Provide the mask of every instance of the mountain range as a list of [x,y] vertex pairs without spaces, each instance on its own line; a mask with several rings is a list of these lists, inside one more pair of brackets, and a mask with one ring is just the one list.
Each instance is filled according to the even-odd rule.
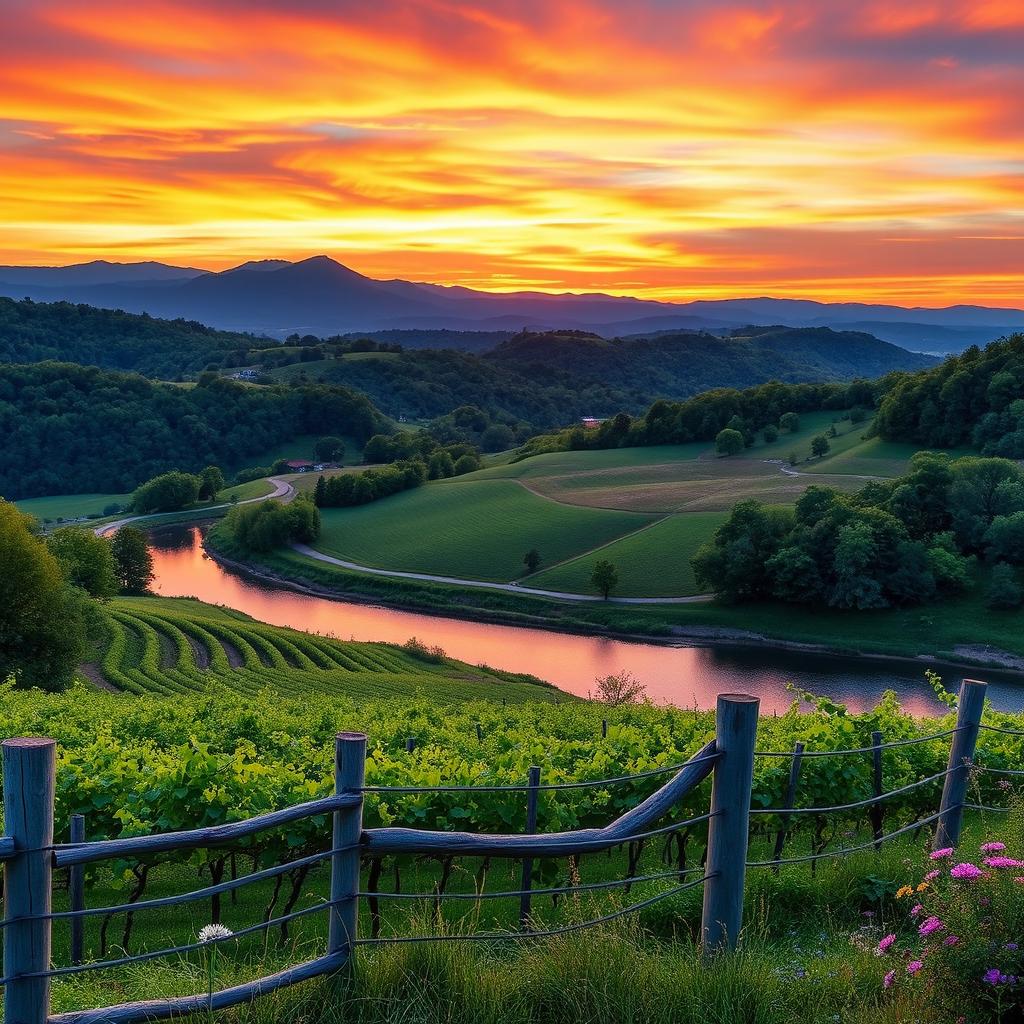
[[0,295],[42,301],[67,301],[161,317],[196,320],[217,328],[283,337],[292,333],[326,336],[349,332],[395,330],[508,331],[566,329],[584,330],[608,337],[649,336],[683,329],[727,333],[744,326],[781,324],[864,332],[917,352],[948,353],[1024,329],[1024,310],[966,305],[933,308],[756,297],[676,303],[594,293],[486,292],[463,287],[368,278],[323,255],[295,262],[283,260],[250,261],[220,273],[154,262],[122,263],[99,261],[61,267],[0,266]]

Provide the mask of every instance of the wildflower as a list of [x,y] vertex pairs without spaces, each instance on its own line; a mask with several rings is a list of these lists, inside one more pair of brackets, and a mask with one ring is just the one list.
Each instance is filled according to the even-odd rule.
[[918,916],[918,914],[922,912],[924,908],[922,904],[916,904],[910,911],[910,916],[913,918]]
[[895,941],[896,937],[895,934],[888,934],[879,941],[876,951],[878,955],[884,954],[892,945]]
[[955,935],[949,935],[943,940],[943,945],[949,947],[957,945],[959,942],[959,937]]
[[210,942],[222,939],[230,938],[233,934],[231,930],[224,926],[219,924],[211,924],[203,927],[198,934],[198,941],[202,943]]
[[904,885],[897,890],[896,895],[897,900],[904,897],[904,896],[912,894],[914,891],[913,887],[909,885]]
[[1008,868],[1012,867],[1017,868],[1024,867],[1024,861],[1019,860],[1004,856],[990,856],[983,859],[984,866],[995,868]]
[[955,879],[976,879],[982,876],[982,872],[976,865],[969,863],[959,863],[952,868],[950,872],[951,877]]
[[1018,884],[1024,884],[1024,876],[1015,876],[1013,879],[1014,882]]
[[883,980],[883,986],[886,990],[891,987],[895,981],[896,973],[895,968],[886,973]]
[[1013,942],[1009,942],[1004,945],[1004,949],[1011,951],[1015,951],[1019,948],[1018,944]]
[[928,872],[924,877],[926,881],[931,881],[938,877],[941,873],[939,869],[935,869]]
[[996,853],[1005,850],[1006,848],[1005,844],[1001,842],[988,842],[981,845],[980,848],[981,852],[986,853]]
[[930,855],[930,860],[937,860],[951,857],[954,852],[954,848],[950,847],[933,851]]
[[923,966],[923,961],[919,960],[915,960],[907,963],[907,974],[914,975],[920,971]]
[[1009,780],[1000,780],[997,784],[1000,789],[1005,791],[1011,789],[1012,785]]
[[929,888],[929,884],[927,881],[923,881],[918,884],[915,891],[919,894],[925,891]]
[[945,927],[942,921],[937,916],[929,916],[919,927],[919,933],[922,937],[926,937],[936,931]]

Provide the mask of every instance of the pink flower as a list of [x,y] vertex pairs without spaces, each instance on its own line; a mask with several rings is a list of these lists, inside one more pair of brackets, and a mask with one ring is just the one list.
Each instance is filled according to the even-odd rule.
[[894,984],[896,973],[895,969],[886,973],[883,980],[883,986],[886,990]]
[[1014,882],[1018,884],[1024,884],[1024,876],[1015,876],[1013,879]]
[[907,973],[911,975],[918,973],[923,966],[923,962],[920,960],[915,960],[907,963]]
[[913,918],[923,911],[923,905],[917,904],[909,912],[911,917]]
[[896,938],[895,934],[889,934],[882,938],[877,945],[877,954],[884,954],[893,944]]
[[982,872],[976,865],[969,863],[959,863],[952,868],[950,872],[951,877],[955,879],[976,879],[982,876]]
[[986,853],[994,853],[1002,851],[1006,849],[1005,843],[999,842],[988,842],[981,845],[980,848],[981,852]]
[[987,867],[998,868],[1008,868],[1012,867],[1017,868],[1024,867],[1024,861],[1017,860],[1009,857],[1001,856],[992,856],[984,858],[983,862]]
[[930,860],[937,860],[951,857],[954,852],[954,848],[945,848],[934,851],[930,854]]
[[922,937],[926,937],[936,931],[945,927],[942,921],[937,916],[929,916],[919,927],[919,933]]
[[934,869],[925,874],[924,879],[926,881],[931,881],[938,877],[941,873],[939,869]]
[[959,941],[959,937],[955,935],[949,935],[943,940],[943,945],[949,947],[957,945]]

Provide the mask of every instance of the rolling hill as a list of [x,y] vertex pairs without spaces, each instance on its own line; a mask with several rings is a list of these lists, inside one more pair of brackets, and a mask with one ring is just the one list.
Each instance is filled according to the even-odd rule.
[[832,303],[764,297],[675,303],[601,294],[496,293],[398,280],[376,280],[360,274],[321,254],[295,263],[279,260],[253,261],[218,273],[151,263],[117,264],[101,261],[62,268],[0,267],[0,295],[44,301],[64,300],[164,317],[200,320],[217,328],[283,335],[297,331],[326,336],[339,332],[411,328],[424,330],[499,331],[583,329],[608,337],[671,330],[725,331],[750,324],[840,328],[872,324],[872,334],[925,351],[952,352],[972,343],[989,341],[1024,325],[1024,310],[961,305],[938,309],[859,303]]

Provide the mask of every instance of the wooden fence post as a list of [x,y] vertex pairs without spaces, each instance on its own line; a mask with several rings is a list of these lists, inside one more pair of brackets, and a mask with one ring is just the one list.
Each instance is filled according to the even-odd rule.
[[[796,796],[802,764],[802,758],[805,744],[801,741],[795,741],[791,763],[790,772],[784,804],[785,808],[790,809],[795,806]],[[773,854],[773,860],[780,861],[787,835],[790,816],[782,814],[779,828],[777,832]],[[772,870],[777,874],[780,866],[776,864]]]
[[[882,736],[881,731],[872,731],[872,757],[873,795],[877,799],[883,795]],[[884,831],[884,809],[881,802],[876,802],[870,806],[869,815],[872,825],[875,851],[880,850]]]
[[702,940],[706,953],[735,948],[742,925],[745,869],[747,855],[754,752],[759,712],[759,698],[743,694],[719,694],[717,701],[716,726],[716,750],[720,755],[714,767],[707,854],[702,923]]
[[933,849],[955,847],[959,840],[961,830],[963,807],[980,724],[982,716],[987,684],[979,680],[964,679],[961,685],[958,703],[957,727],[959,731],[953,734],[948,765],[949,773],[945,777]]
[[[70,910],[75,911],[85,910],[85,865],[76,863],[69,868],[69,882]],[[70,922],[71,940],[71,964],[77,966],[82,963],[84,956],[84,919],[80,917],[73,917]],[[80,844],[85,842],[85,817],[81,814],[72,814],[70,820],[70,843]]]
[[4,864],[4,912],[7,923],[4,933],[3,974],[9,978],[4,995],[4,1020],[9,1024],[45,1024],[50,1010],[50,979],[46,977],[17,980],[19,975],[49,971],[51,964],[51,920],[44,918],[15,923],[15,919],[32,918],[51,914],[53,818],[55,782],[55,741],[48,738],[14,738],[2,742],[4,830],[15,842],[16,855]]
[[[361,850],[359,848],[362,832],[362,798],[358,806],[337,811],[333,814],[333,849],[342,851],[332,855],[330,893],[331,903],[328,946],[328,953],[345,952],[350,961],[357,932]],[[361,792],[364,784],[367,736],[361,733],[338,733],[335,742],[335,794]]]
[[602,738],[607,738],[607,734],[608,724],[607,719],[602,719]]
[[[532,834],[536,832],[538,816],[538,803],[541,768],[537,766],[531,766],[529,773],[527,796],[526,834]],[[521,888],[519,919],[520,930],[525,930],[528,925],[531,912],[532,898],[530,891],[532,884],[533,858],[524,858],[522,865]]]

